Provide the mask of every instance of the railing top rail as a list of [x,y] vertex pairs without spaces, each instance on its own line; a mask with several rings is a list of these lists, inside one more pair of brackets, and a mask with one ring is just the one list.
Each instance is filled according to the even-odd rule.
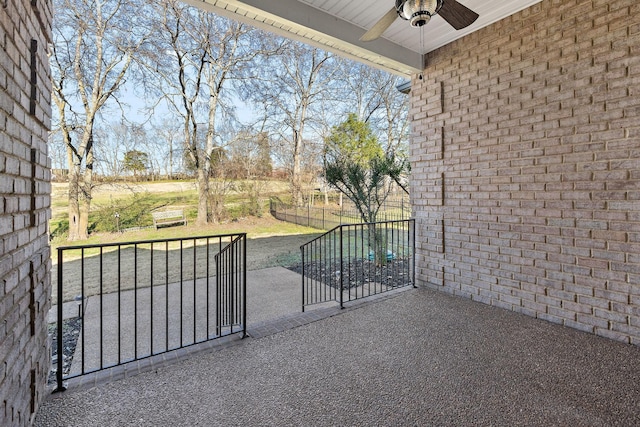
[[216,258],[227,252],[229,252],[233,250],[233,246],[237,241],[242,240],[246,237],[246,233],[238,233],[231,239],[230,244],[220,250],[220,252],[215,255]]
[[134,241],[115,242],[78,245],[58,246],[57,251],[66,250],[71,250],[108,247],[120,246],[124,246],[136,244],[145,244],[167,242],[172,242],[188,240],[219,238],[229,237],[244,236],[246,237],[247,232],[240,232],[236,233],[231,233],[212,235],[195,236],[171,238],[159,239],[153,239]]
[[311,240],[307,242],[300,246],[301,249],[310,244],[334,232],[338,229],[345,227],[358,227],[367,226],[373,224],[401,223],[406,222],[413,222],[415,221],[414,217],[409,219],[395,220],[378,221],[372,222],[352,223],[346,224],[341,224],[331,229]]

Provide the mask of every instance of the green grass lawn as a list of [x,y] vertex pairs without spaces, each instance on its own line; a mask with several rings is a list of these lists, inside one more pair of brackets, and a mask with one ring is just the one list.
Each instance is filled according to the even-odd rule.
[[[89,220],[89,231],[92,236],[86,243],[98,243],[102,237],[95,237],[101,234],[129,230],[142,229],[145,236],[138,239],[147,239],[181,237],[180,232],[172,229],[157,230],[150,228],[153,224],[151,213],[160,210],[182,209],[191,225],[196,221],[198,196],[194,181],[175,181],[159,182],[110,183],[99,185],[93,190],[91,209]],[[51,202],[52,216],[50,223],[50,232],[56,244],[66,240],[68,225],[68,196],[66,183],[54,183]],[[231,191],[225,197],[225,212],[223,222],[227,223],[240,220],[248,216],[250,202],[246,194],[236,191]],[[286,183],[264,181],[265,190],[261,195],[262,214],[266,214],[268,210],[268,199],[272,196],[283,196],[286,192]],[[240,181],[233,186],[238,189],[242,186]]]

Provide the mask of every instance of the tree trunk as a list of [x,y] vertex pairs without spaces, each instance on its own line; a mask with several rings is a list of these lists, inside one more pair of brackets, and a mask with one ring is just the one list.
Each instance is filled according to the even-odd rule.
[[80,177],[75,167],[69,173],[69,208],[68,212],[69,224],[69,232],[68,241],[84,240],[88,238],[88,229],[90,206],[90,198],[85,194],[86,190],[83,189],[83,184],[80,183]]
[[375,264],[379,266],[386,265],[388,261],[387,256],[387,241],[386,230],[379,224],[370,221],[368,226],[369,238],[369,245],[370,255],[372,253]]
[[93,161],[92,142],[91,137],[87,137],[87,144],[83,144],[87,149],[87,167],[83,174],[82,167],[83,152],[75,153],[67,145],[68,154],[68,158],[70,162],[68,195],[69,203],[68,217],[69,219],[69,230],[68,241],[84,240],[88,238],[88,214],[90,210],[91,190],[91,185]]
[[[210,185],[209,182],[214,163],[212,158],[214,155],[218,156],[217,152],[214,154],[216,148],[215,143],[216,115],[219,97],[221,88],[224,81],[224,72],[219,82],[214,81],[216,74],[210,67],[208,79],[209,90],[212,92],[209,97],[208,112],[208,123],[205,147],[205,155],[201,164],[202,169],[206,175],[207,185],[206,201],[209,208],[209,215],[206,221],[217,224],[221,219],[221,209],[220,204],[224,204],[224,196],[219,190],[219,186],[215,185]],[[219,167],[219,161],[214,164]]]
[[84,240],[88,238],[89,213],[90,211],[90,199],[84,199],[80,205],[80,216],[78,232],[79,240]]
[[68,176],[69,183],[68,190],[68,196],[69,204],[68,211],[69,227],[68,240],[73,241],[80,239],[80,216],[79,193],[79,177],[75,165],[72,164]]
[[293,166],[291,180],[292,201],[295,206],[302,206],[303,204],[302,182],[301,171],[301,155],[302,137],[300,132],[294,131]]
[[208,223],[209,215],[208,217],[209,195],[209,181],[208,170],[203,170],[203,168],[199,168],[197,172],[198,186],[198,207],[196,223],[198,225],[205,225]]
[[86,166],[83,174],[82,175],[83,181],[82,181],[80,197],[80,222],[79,235],[81,239],[87,239],[88,237],[89,216],[92,197],[93,161],[94,163],[93,148],[93,132],[88,137],[86,156]]

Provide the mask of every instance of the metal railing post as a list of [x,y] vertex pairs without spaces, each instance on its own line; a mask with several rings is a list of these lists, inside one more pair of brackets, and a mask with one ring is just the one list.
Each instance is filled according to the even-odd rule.
[[242,303],[243,309],[243,326],[242,337],[243,339],[247,337],[247,286],[246,251],[247,242],[246,237],[246,233],[243,233],[241,241],[242,243],[242,265],[243,295],[243,299]]
[[341,225],[340,230],[340,278],[339,276],[340,284],[340,305],[341,309],[344,309],[344,297],[343,293],[344,289],[344,282],[343,277],[344,279],[343,258],[343,228]]
[[235,246],[232,239],[227,247],[224,257],[225,263],[226,275],[225,273],[228,298],[227,307],[228,305],[228,321],[230,330],[233,332],[233,327],[237,317],[235,302],[236,281],[237,277],[235,277],[233,251]]
[[305,279],[304,281],[305,275],[305,256],[304,245],[300,245],[301,255],[301,262],[302,268],[301,266],[302,272],[301,276],[302,286],[302,311],[304,314],[305,310]]
[[[222,280],[221,275],[221,268],[220,251],[214,257],[215,262],[216,266],[215,270],[216,298],[216,336],[221,336],[222,312],[221,283]],[[219,239],[219,247],[221,246],[220,237]]]
[[57,253],[58,258],[57,283],[57,342],[57,365],[56,378],[57,386],[53,393],[65,391],[66,389],[63,383],[63,362],[64,358],[63,351],[63,294],[62,296],[63,288],[63,250],[59,247]]
[[412,250],[412,277],[413,287],[417,289],[417,286],[415,278],[415,273],[416,267],[415,263],[416,259],[416,244],[415,233],[416,235],[415,219],[411,219],[409,224],[411,228],[411,234],[412,240],[411,244]]

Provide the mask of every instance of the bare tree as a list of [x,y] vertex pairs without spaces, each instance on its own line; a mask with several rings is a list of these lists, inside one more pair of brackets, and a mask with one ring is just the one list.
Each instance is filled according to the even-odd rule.
[[386,158],[393,158],[406,166],[400,169],[400,173],[390,175],[396,185],[408,194],[408,187],[407,183],[410,166],[408,159],[409,127],[408,112],[408,97],[396,88],[402,81],[399,77],[377,70],[377,76],[374,80],[379,106],[376,112],[371,118],[371,125],[377,134],[385,151]]
[[[157,56],[150,60],[151,69],[161,77],[157,88],[165,101],[181,118],[183,129],[183,139],[185,151],[197,174],[198,192],[198,213],[196,223],[219,222],[218,209],[212,209],[212,203],[219,198],[214,193],[219,186],[211,187],[212,168],[221,151],[225,149],[226,141],[218,123],[223,116],[233,120],[233,110],[226,97],[231,93],[233,80],[244,78],[247,67],[256,56],[263,53],[256,30],[248,26],[183,4],[173,0],[164,0],[158,4],[160,19],[158,24],[160,32],[157,42]],[[204,138],[199,138],[200,128],[204,129]]]
[[[66,147],[63,140],[61,138],[61,133],[59,129],[52,129],[49,135],[48,144],[49,157],[51,158],[52,162],[52,169],[58,171],[68,170],[66,162],[67,158],[66,151]],[[56,180],[61,177],[56,176]]]
[[131,123],[123,120],[94,125],[95,169],[100,171],[103,175],[116,178],[122,175],[125,170],[123,163],[126,152],[135,150],[138,147],[144,147],[147,140],[147,134],[146,130],[142,125],[135,123]]
[[375,79],[378,84],[376,90],[380,99],[379,116],[377,122],[372,124],[378,131],[384,142],[386,152],[406,155],[408,148],[409,127],[408,112],[408,104],[409,100],[407,96],[399,91],[397,87],[402,81],[399,77],[386,73],[386,78]]
[[272,150],[281,156],[281,160],[289,172],[292,200],[299,205],[303,205],[303,160],[305,156],[305,141],[310,141],[315,126],[321,121],[323,101],[329,100],[336,70],[333,54],[295,42],[287,42],[280,55],[274,55],[267,67],[262,69],[266,76],[262,78],[268,82],[259,81],[249,89],[252,99],[257,103],[262,104],[266,119],[266,126],[274,135],[275,142],[281,144]]
[[[181,129],[169,120],[153,124],[153,140],[155,140],[156,156],[152,156],[161,168],[162,168],[167,179],[172,179],[176,169],[176,164],[182,156],[182,149],[183,145],[181,140],[182,136]],[[178,170],[182,169],[179,165]]]
[[[357,118],[370,124],[372,117],[381,109],[382,99],[378,90],[382,86],[387,82],[387,73],[373,68],[364,64],[358,63],[351,60],[342,60],[340,63],[340,73],[339,78],[342,86],[341,91],[342,98],[344,101],[341,105],[341,118],[348,114],[356,114]],[[382,78],[383,82],[379,82]]]
[[230,151],[230,157],[227,168],[232,170],[234,177],[244,179],[248,179],[263,178],[269,175],[272,169],[271,156],[271,151],[269,145],[268,135],[264,132],[254,133],[244,129],[236,134],[231,144]]
[[87,239],[92,194],[94,161],[94,129],[97,116],[110,99],[115,99],[118,90],[123,84],[133,62],[133,56],[147,37],[146,26],[141,22],[137,22],[143,4],[139,2],[133,3],[129,0],[62,0],[56,4],[56,19],[54,23],[51,57],[53,96],[57,121],[54,125],[60,132],[66,148],[69,171],[69,240]]
[[343,84],[341,95],[343,101],[341,118],[353,112],[361,120],[367,122],[379,139],[387,152],[395,152],[402,149],[408,142],[408,97],[397,90],[397,86],[402,82],[401,78],[390,73],[348,60],[343,60],[341,64],[341,74],[340,79]]

